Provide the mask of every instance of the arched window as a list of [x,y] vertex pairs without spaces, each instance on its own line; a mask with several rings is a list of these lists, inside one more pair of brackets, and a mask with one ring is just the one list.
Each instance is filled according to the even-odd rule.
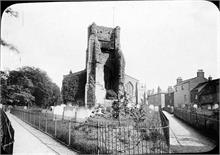
[[129,96],[133,96],[134,88],[133,84],[130,82],[129,82],[125,85],[125,89],[127,93]]

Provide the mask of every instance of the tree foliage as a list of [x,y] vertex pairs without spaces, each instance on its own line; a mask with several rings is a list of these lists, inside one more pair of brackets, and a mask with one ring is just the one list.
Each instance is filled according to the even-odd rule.
[[[3,40],[5,39],[0,38],[0,45],[1,45],[8,48],[12,51],[17,52],[15,53],[20,53],[20,52],[16,47],[14,44],[8,43],[10,42]],[[13,17],[18,18],[19,16],[19,15],[18,11],[16,11],[10,7],[6,9],[5,12],[7,14]]]
[[5,72],[1,71],[0,72],[0,92],[1,90],[0,100],[2,104],[7,104],[5,103],[9,102],[8,93],[7,84],[7,80],[8,76]]
[[59,87],[54,83],[51,80],[48,76],[46,72],[43,71],[38,68],[30,67],[23,67],[18,70],[14,70],[10,71],[8,75],[3,72],[1,74],[1,85],[2,89],[1,94],[2,98],[1,99],[3,103],[3,104],[22,105],[30,105],[28,106],[34,105],[40,107],[45,107],[61,103],[61,96]]
[[73,75],[70,71],[70,74],[66,75],[63,80],[62,85],[62,93],[63,101],[65,104],[69,102],[76,103],[78,99],[84,101],[85,93],[86,75],[86,71],[84,70],[74,74]]
[[0,44],[5,47],[9,48],[11,50],[17,52],[15,53],[19,53],[21,52],[17,49],[18,48],[14,46],[16,45],[14,45],[10,43],[9,43],[1,38],[0,39]]

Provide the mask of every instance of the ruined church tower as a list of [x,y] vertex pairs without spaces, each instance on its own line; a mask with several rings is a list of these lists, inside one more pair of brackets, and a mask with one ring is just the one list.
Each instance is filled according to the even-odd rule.
[[88,29],[88,42],[86,56],[86,75],[85,98],[85,107],[91,107],[95,104],[103,104],[105,99],[107,90],[111,90],[118,94],[122,85],[124,85],[124,78],[125,62],[124,57],[120,48],[120,29],[118,26],[114,28],[105,27],[101,26],[97,26],[94,22]]

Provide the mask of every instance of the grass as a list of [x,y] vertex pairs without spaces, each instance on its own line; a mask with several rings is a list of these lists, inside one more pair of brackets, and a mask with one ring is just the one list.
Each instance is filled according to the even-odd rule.
[[[156,153],[165,152],[166,154],[167,148],[165,145],[165,141],[162,129],[153,128],[160,124],[160,120],[159,113],[149,112],[149,114],[145,120],[140,126],[136,126],[134,122],[133,123],[126,123],[128,120],[121,122],[119,127],[118,121],[111,120],[106,123],[106,119],[101,117],[97,117],[93,120],[92,118],[87,122],[71,122],[71,126],[70,147],[80,152],[85,154],[92,153],[96,154],[98,152],[100,153],[117,154],[121,153],[126,154],[137,154]],[[46,119],[43,115],[40,117],[35,117],[35,126],[39,127],[39,121],[40,123],[40,129],[48,133],[68,145],[69,143],[69,121],[60,120],[56,120],[56,136],[55,133],[55,121],[51,117]],[[99,118],[99,124],[95,121]],[[33,119],[30,123],[34,123]],[[129,121],[132,122],[132,120]]]

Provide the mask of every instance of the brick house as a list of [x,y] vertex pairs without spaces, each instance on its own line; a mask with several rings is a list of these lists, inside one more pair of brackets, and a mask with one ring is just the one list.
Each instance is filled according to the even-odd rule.
[[188,79],[183,81],[181,77],[177,78],[177,83],[174,87],[174,107],[182,107],[189,106],[191,102],[190,94],[191,90],[197,86],[200,83],[206,82],[208,80],[204,77],[204,73],[203,70],[198,70],[197,75],[196,77]]
[[215,109],[219,107],[219,83],[220,79],[218,79],[212,80],[210,79],[206,82],[204,82],[197,85],[191,92],[191,100],[192,104],[195,104],[202,109],[208,109],[210,110]]
[[156,94],[147,95],[149,96],[147,98],[148,104],[149,105],[157,106],[163,108],[165,107],[165,94],[167,93],[162,92],[159,86],[158,89],[158,90]]
[[174,104],[174,92],[171,86],[170,88],[169,86],[168,91],[165,95],[165,105],[164,110],[165,110],[172,113],[173,112]]

